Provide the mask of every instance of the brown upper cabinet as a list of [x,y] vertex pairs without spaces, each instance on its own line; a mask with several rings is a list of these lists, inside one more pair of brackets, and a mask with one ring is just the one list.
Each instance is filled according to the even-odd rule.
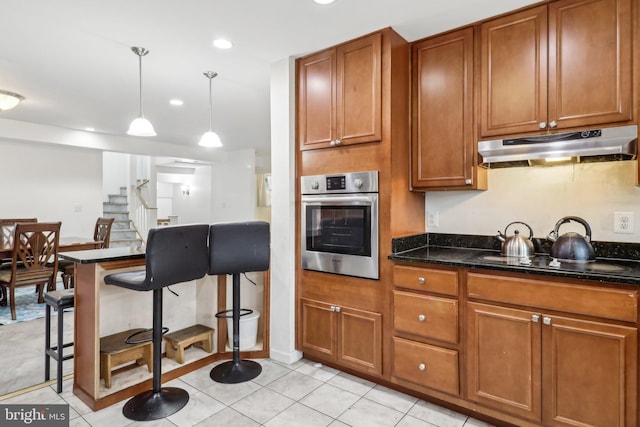
[[480,33],[481,62],[479,79],[480,89],[480,137],[532,132],[538,133],[560,129],[600,125],[632,120],[632,73],[631,0],[561,0],[482,23]]
[[455,32],[423,40],[412,45],[412,54],[413,118],[411,164],[413,190],[455,189],[481,189],[485,181],[478,177],[474,131],[473,102],[474,36],[472,28],[466,28]]
[[301,150],[332,147],[345,145],[380,141],[382,137],[382,33],[376,33],[300,59],[297,64],[298,96],[298,137]]

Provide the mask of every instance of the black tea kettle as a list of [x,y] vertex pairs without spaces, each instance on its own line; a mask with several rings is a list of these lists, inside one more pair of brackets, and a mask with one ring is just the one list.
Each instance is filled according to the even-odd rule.
[[[551,249],[551,257],[558,259],[577,262],[587,262],[595,260],[595,252],[593,247],[590,242],[591,240],[591,229],[587,222],[581,218],[573,216],[568,216],[561,219],[557,222],[553,231],[548,234],[547,239],[554,242]],[[573,221],[577,222],[583,225],[587,236],[583,236],[578,233],[573,232],[569,232],[559,236],[559,229],[562,224],[567,223]]]

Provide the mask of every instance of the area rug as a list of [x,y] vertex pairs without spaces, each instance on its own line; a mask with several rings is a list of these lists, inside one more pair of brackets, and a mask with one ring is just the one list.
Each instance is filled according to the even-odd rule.
[[[7,325],[36,319],[45,317],[45,303],[39,304],[37,301],[38,295],[35,291],[35,286],[24,286],[15,289],[16,311],[16,320],[12,320],[9,304],[5,306],[0,306],[0,325]],[[56,311],[52,310],[52,316],[57,315]],[[58,286],[62,289],[62,284]]]

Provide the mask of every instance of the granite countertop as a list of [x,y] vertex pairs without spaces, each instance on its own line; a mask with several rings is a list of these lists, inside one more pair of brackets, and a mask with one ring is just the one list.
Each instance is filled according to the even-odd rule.
[[132,259],[145,258],[145,252],[144,248],[130,247],[115,247],[111,248],[87,250],[65,252],[61,252],[57,255],[62,259],[82,264],[86,264],[113,261],[129,260]]
[[388,258],[397,261],[438,264],[477,269],[487,269],[566,278],[635,285],[640,285],[640,244],[608,242],[592,242],[597,256],[595,262],[583,263],[561,262],[559,267],[548,266],[553,259],[548,255],[551,243],[543,239],[534,239],[535,254],[530,265],[521,264],[521,260],[500,256],[500,241],[494,236],[482,236],[426,233],[423,234],[392,239],[392,253]]

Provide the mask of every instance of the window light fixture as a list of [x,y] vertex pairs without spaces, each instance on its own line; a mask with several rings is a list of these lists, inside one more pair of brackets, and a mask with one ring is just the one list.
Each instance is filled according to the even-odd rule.
[[185,103],[182,100],[178,99],[172,99],[169,101],[170,105],[175,106],[181,106]]
[[210,123],[209,130],[204,133],[201,138],[199,142],[199,146],[210,147],[222,147],[222,143],[220,138],[217,133],[213,131],[212,126],[212,79],[216,77],[217,73],[212,71],[208,71],[203,73],[205,77],[209,78],[209,99],[210,119]]
[[13,108],[19,104],[19,103],[25,99],[23,96],[15,93],[3,90],[0,90],[0,112],[8,110]]
[[151,122],[144,117],[143,110],[142,81],[142,57],[147,55],[149,51],[142,47],[131,47],[131,50],[139,57],[139,86],[140,90],[139,97],[139,116],[132,121],[128,130],[127,134],[134,136],[156,136],[156,133]]

